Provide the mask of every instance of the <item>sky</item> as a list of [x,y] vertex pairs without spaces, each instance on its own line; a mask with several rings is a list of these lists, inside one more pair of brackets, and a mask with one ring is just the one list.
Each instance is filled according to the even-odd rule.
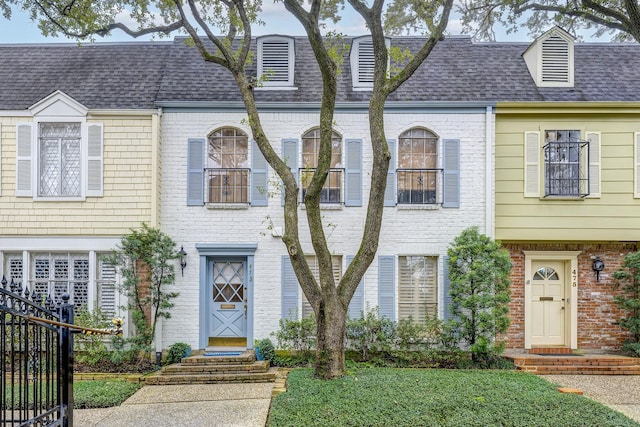
[[[0,16],[0,44],[29,43],[54,43],[75,42],[66,38],[47,38],[41,35],[36,23],[31,21],[26,13],[14,9],[12,18],[8,21]],[[267,24],[253,29],[253,35],[277,34],[296,35],[304,35],[304,28],[284,8],[283,3],[266,0],[263,4],[263,12],[260,18]],[[351,36],[361,35],[366,33],[364,22],[356,12],[345,10],[338,24],[334,28],[343,34]],[[504,32],[497,31],[497,41],[531,41],[526,31],[509,35],[508,39]],[[97,38],[96,41],[105,41],[114,42],[131,41],[132,39],[121,31],[115,31],[107,38]],[[448,34],[461,34],[461,23],[453,16],[450,20],[447,30]],[[150,40],[150,37],[137,39],[140,40]]]

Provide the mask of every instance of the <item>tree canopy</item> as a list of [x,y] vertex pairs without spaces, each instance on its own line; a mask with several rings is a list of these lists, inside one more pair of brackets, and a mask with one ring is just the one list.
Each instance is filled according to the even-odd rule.
[[548,0],[465,0],[457,7],[462,15],[463,29],[481,39],[495,40],[494,27],[503,26],[509,33],[525,25],[534,35],[538,35],[557,24],[569,32],[576,33],[581,30],[591,30],[598,37],[609,33],[614,39],[619,41],[632,40],[640,41],[640,8],[638,0],[570,0],[566,1]]

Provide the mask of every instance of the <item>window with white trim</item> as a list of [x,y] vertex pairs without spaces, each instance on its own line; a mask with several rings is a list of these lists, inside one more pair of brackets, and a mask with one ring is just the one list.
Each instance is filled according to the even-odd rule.
[[208,138],[208,150],[207,166],[205,170],[206,190],[206,203],[249,203],[249,177],[250,173],[249,162],[249,139],[246,133],[239,129],[231,127],[225,127],[213,131]]
[[437,316],[438,309],[437,302],[437,257],[425,256],[398,256],[399,268],[398,297],[398,319],[407,319],[411,318],[414,322],[425,323],[427,319]]
[[398,141],[398,168],[396,172],[398,204],[435,204],[441,202],[442,169],[438,169],[438,137],[427,129],[421,128],[412,128],[401,134]]
[[545,180],[545,196],[582,197],[589,195],[589,142],[581,140],[580,131],[576,130],[545,130],[544,160]]
[[24,290],[28,288],[33,299],[42,303],[48,298],[58,305],[62,300],[62,294],[67,293],[70,297],[70,303],[75,305],[76,310],[94,310],[99,307],[103,313],[109,316],[114,316],[117,312],[116,268],[106,260],[107,254],[96,254],[96,263],[93,262],[89,253],[85,252],[27,252],[28,272],[23,253],[13,252],[4,252],[3,275],[9,283],[20,284]]
[[[332,154],[329,172],[321,192],[320,202],[330,204],[338,204],[343,202],[343,180],[344,170],[342,158],[342,138],[337,132],[332,131]],[[320,128],[315,128],[306,133],[302,137],[302,167],[300,170],[300,177],[302,196],[303,200],[314,173],[317,168],[320,144]]]
[[16,130],[17,138],[16,196],[31,197],[40,200],[83,200],[89,196],[99,197],[103,196],[103,137],[102,124],[98,123],[87,124],[80,121],[38,121],[34,123],[19,123]]
[[261,85],[266,88],[273,87],[293,87],[294,83],[294,71],[295,59],[294,40],[288,37],[274,36],[267,36],[258,39],[258,77],[261,81]]

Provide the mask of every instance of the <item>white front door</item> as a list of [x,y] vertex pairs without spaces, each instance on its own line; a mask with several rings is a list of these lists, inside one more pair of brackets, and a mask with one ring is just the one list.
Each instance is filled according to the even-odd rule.
[[530,302],[531,310],[531,345],[566,345],[566,286],[565,261],[533,261],[531,265],[531,298]]

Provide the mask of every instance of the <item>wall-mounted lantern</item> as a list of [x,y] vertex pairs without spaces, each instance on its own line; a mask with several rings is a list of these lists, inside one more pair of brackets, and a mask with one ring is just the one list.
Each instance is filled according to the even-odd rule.
[[592,268],[593,270],[596,274],[596,281],[599,281],[599,276],[600,272],[604,270],[605,266],[605,263],[599,258],[601,257],[596,257],[592,264]]
[[181,269],[182,277],[184,277],[184,270],[187,265],[186,258],[187,253],[185,251],[183,246],[181,246],[181,248],[178,254],[180,261],[180,265]]

